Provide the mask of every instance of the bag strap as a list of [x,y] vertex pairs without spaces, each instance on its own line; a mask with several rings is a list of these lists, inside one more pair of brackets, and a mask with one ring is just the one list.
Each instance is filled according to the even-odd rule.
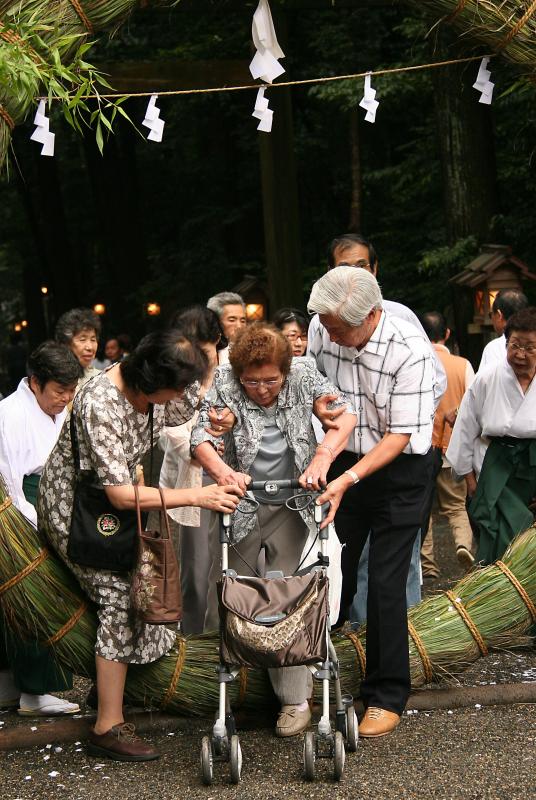
[[[161,498],[160,521],[160,531],[162,538],[171,539],[171,535],[169,521],[165,499],[164,493],[162,487],[159,487],[160,496]],[[167,535],[164,537],[164,530]]]
[[154,406],[151,402],[149,405],[150,437],[151,437],[150,452],[149,477],[148,485],[152,487],[153,481],[153,462],[154,440]]
[[76,429],[74,410],[71,407],[69,424],[70,428],[71,446],[73,457],[73,461],[76,477],[78,478],[80,474],[80,458],[78,437]]
[[139,488],[137,483],[134,483],[134,487],[136,508],[138,535],[141,538],[143,531],[142,527],[140,502],[139,495]]

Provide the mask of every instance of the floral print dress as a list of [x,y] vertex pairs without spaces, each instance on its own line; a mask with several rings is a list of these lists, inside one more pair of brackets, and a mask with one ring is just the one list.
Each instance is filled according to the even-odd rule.
[[[78,580],[88,597],[97,604],[99,621],[95,653],[108,660],[139,664],[155,661],[170,650],[175,640],[175,633],[164,626],[145,624],[132,607],[130,597],[130,575],[75,565],[68,559],[67,550],[74,495],[75,472],[71,447],[69,424],[66,423],[45,465],[39,485],[38,504],[38,526]],[[87,383],[76,395],[73,405],[80,452],[80,468],[96,475],[101,486],[132,485],[136,466],[150,448],[151,440],[149,416],[136,411],[120,390],[111,382],[104,371]],[[178,400],[154,407],[153,436],[155,443],[164,425],[181,425],[193,415],[197,402],[195,384]]]

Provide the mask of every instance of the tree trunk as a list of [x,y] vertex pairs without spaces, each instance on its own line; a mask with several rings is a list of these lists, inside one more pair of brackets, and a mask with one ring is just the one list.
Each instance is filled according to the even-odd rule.
[[471,87],[476,78],[477,67],[476,63],[453,65],[432,70],[435,92],[435,103],[443,178],[444,206],[448,241],[452,244],[462,238],[473,235],[482,243],[490,236],[493,216],[498,210],[497,186],[492,112],[490,107],[478,102],[479,93]]
[[354,232],[360,232],[361,228],[362,206],[362,178],[360,137],[358,108],[357,106],[350,111],[350,143],[351,165],[351,197],[350,212],[348,230]]

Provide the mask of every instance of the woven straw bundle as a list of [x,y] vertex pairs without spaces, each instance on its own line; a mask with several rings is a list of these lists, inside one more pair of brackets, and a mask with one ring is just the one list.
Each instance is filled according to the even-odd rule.
[[[472,572],[447,592],[425,600],[409,612],[409,639],[412,683],[415,688],[427,683],[448,681],[466,669],[468,665],[491,650],[507,649],[528,644],[527,630],[536,620],[536,527],[532,527],[515,540],[501,562]],[[49,643],[59,662],[79,675],[94,676],[94,648],[97,620],[95,610],[83,595],[76,581],[53,551],[49,550],[31,525],[15,508],[0,481],[0,606],[7,624],[23,638]],[[128,668],[127,694],[141,704],[156,706],[187,716],[211,714],[218,705],[218,686],[215,670],[218,663],[218,637],[216,633],[184,639],[178,635],[174,650],[154,663]],[[357,696],[365,665],[365,631],[338,633],[333,638],[340,661],[344,688]],[[258,711],[274,702],[266,675],[263,671],[242,669],[238,680],[229,685],[231,699],[235,707]]]

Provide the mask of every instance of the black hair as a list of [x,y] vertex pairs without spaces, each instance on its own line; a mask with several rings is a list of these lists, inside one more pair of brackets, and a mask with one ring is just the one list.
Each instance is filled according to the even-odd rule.
[[217,349],[221,349],[223,338],[223,331],[217,314],[206,306],[198,305],[194,305],[177,311],[170,321],[170,327],[181,330],[184,334],[195,339],[200,343],[211,343],[221,346]]
[[38,346],[29,356],[27,362],[27,378],[35,377],[42,390],[49,381],[54,381],[63,386],[71,386],[76,383],[83,374],[83,370],[78,360],[67,345],[55,341],[49,340]]
[[513,289],[503,289],[498,292],[492,305],[492,312],[501,312],[506,322],[515,313],[528,307],[528,300],[524,293],[519,290]]
[[373,270],[377,267],[378,257],[373,244],[360,234],[346,233],[334,238],[328,246],[328,264],[330,269],[335,268],[335,251],[340,248],[346,249],[355,245],[361,245],[367,247],[369,256],[368,260],[370,266]]
[[149,333],[143,338],[132,352],[120,364],[121,374],[128,387],[136,392],[141,392],[147,395],[166,389],[180,390],[197,380],[203,381],[208,371],[208,361],[205,355],[193,340],[177,329]]
[[309,321],[303,312],[296,308],[290,307],[286,307],[280,309],[274,313],[272,320],[273,324],[280,330],[282,330],[284,325],[290,323],[295,322],[304,332],[308,331]]
[[529,333],[536,332],[536,307],[528,307],[518,311],[509,318],[504,331],[506,340],[508,340],[512,332],[516,331]]
[[422,325],[427,335],[431,342],[436,342],[446,339],[448,327],[445,317],[439,311],[431,311],[423,314],[421,320]]
[[101,322],[99,317],[92,309],[86,308],[76,308],[68,311],[61,315],[56,325],[55,332],[55,340],[69,346],[74,336],[85,330],[94,330],[98,339],[100,337],[101,329]]

